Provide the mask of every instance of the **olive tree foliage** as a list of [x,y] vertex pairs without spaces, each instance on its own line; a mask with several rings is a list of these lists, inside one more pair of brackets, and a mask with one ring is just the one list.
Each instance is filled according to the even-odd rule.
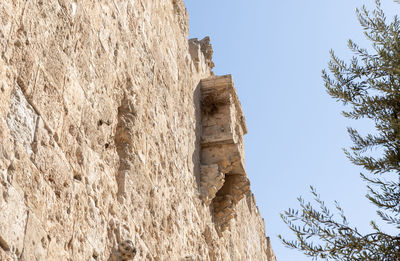
[[331,57],[328,67],[328,72],[323,70],[322,75],[326,89],[330,96],[345,105],[348,110],[343,112],[344,117],[357,120],[363,118],[372,120],[375,126],[375,131],[365,136],[361,135],[356,129],[348,128],[348,132],[353,143],[352,147],[344,152],[353,164],[361,166],[366,170],[367,174],[361,174],[361,178],[367,183],[368,193],[365,197],[378,208],[377,214],[385,222],[394,227],[397,234],[388,234],[382,231],[376,223],[371,220],[371,233],[362,235],[356,227],[350,225],[340,205],[335,201],[336,208],[333,212],[327,207],[314,188],[310,188],[315,202],[306,202],[302,197],[298,198],[300,205],[300,210],[290,209],[280,216],[295,235],[295,240],[288,240],[279,235],[283,243],[287,247],[300,250],[307,256],[338,260],[400,260],[400,78],[400,24],[397,15],[388,23],[381,6],[381,2],[377,0],[375,9],[371,12],[367,10],[365,6],[356,11],[358,19],[366,37],[371,43],[371,48],[366,49],[349,40],[348,47],[354,54],[353,58],[348,62],[341,60],[331,50]]

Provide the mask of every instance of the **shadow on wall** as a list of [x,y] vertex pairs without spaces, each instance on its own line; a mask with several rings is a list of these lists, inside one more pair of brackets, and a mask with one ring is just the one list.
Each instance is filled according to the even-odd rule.
[[192,162],[194,163],[193,168],[193,172],[195,176],[198,189],[199,193],[200,191],[200,186],[201,188],[200,179],[200,172],[201,174],[200,167],[201,143],[202,123],[201,102],[201,83],[199,83],[196,87],[193,93],[193,98],[195,105],[195,120],[196,124],[195,129],[195,149],[192,156]]

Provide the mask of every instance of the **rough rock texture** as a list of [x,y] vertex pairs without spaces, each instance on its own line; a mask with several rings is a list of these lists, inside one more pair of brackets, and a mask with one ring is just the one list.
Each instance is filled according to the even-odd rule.
[[265,236],[264,223],[257,209],[244,168],[243,135],[247,131],[231,76],[213,77],[212,49],[209,39],[188,41],[188,15],[182,0],[112,0],[108,1],[64,0],[35,1],[1,0],[0,8],[0,260],[275,260],[269,241]]

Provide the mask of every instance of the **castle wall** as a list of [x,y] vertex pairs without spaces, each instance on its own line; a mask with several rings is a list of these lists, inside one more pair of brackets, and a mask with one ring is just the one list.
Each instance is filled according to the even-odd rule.
[[205,202],[201,189],[204,143],[202,139],[203,119],[207,104],[202,103],[202,79],[212,79],[212,48],[207,41],[188,41],[188,15],[182,0],[140,0],[120,1],[58,0],[42,1],[2,0],[0,6],[0,260],[124,260],[122,245],[130,240],[136,248],[135,260],[274,260],[273,253],[265,234],[264,223],[258,211],[252,193],[246,190],[234,207],[226,229],[220,230],[212,200]]

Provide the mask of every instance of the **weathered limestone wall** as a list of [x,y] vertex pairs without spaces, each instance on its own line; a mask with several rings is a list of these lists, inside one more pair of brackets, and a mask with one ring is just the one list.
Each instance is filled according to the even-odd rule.
[[[108,1],[68,0],[31,1],[1,0],[0,8],[0,260],[132,260],[170,260],[275,260],[269,241],[265,236],[264,222],[260,216],[245,173],[242,135],[246,133],[243,116],[230,76],[212,77],[212,50],[208,39],[188,41],[188,16],[182,0],[112,0]],[[229,141],[222,144],[218,137],[220,129],[227,128]],[[221,160],[213,160],[209,153],[214,147]],[[216,127],[211,123],[218,118],[221,125]],[[223,81],[220,91],[217,82]]]

